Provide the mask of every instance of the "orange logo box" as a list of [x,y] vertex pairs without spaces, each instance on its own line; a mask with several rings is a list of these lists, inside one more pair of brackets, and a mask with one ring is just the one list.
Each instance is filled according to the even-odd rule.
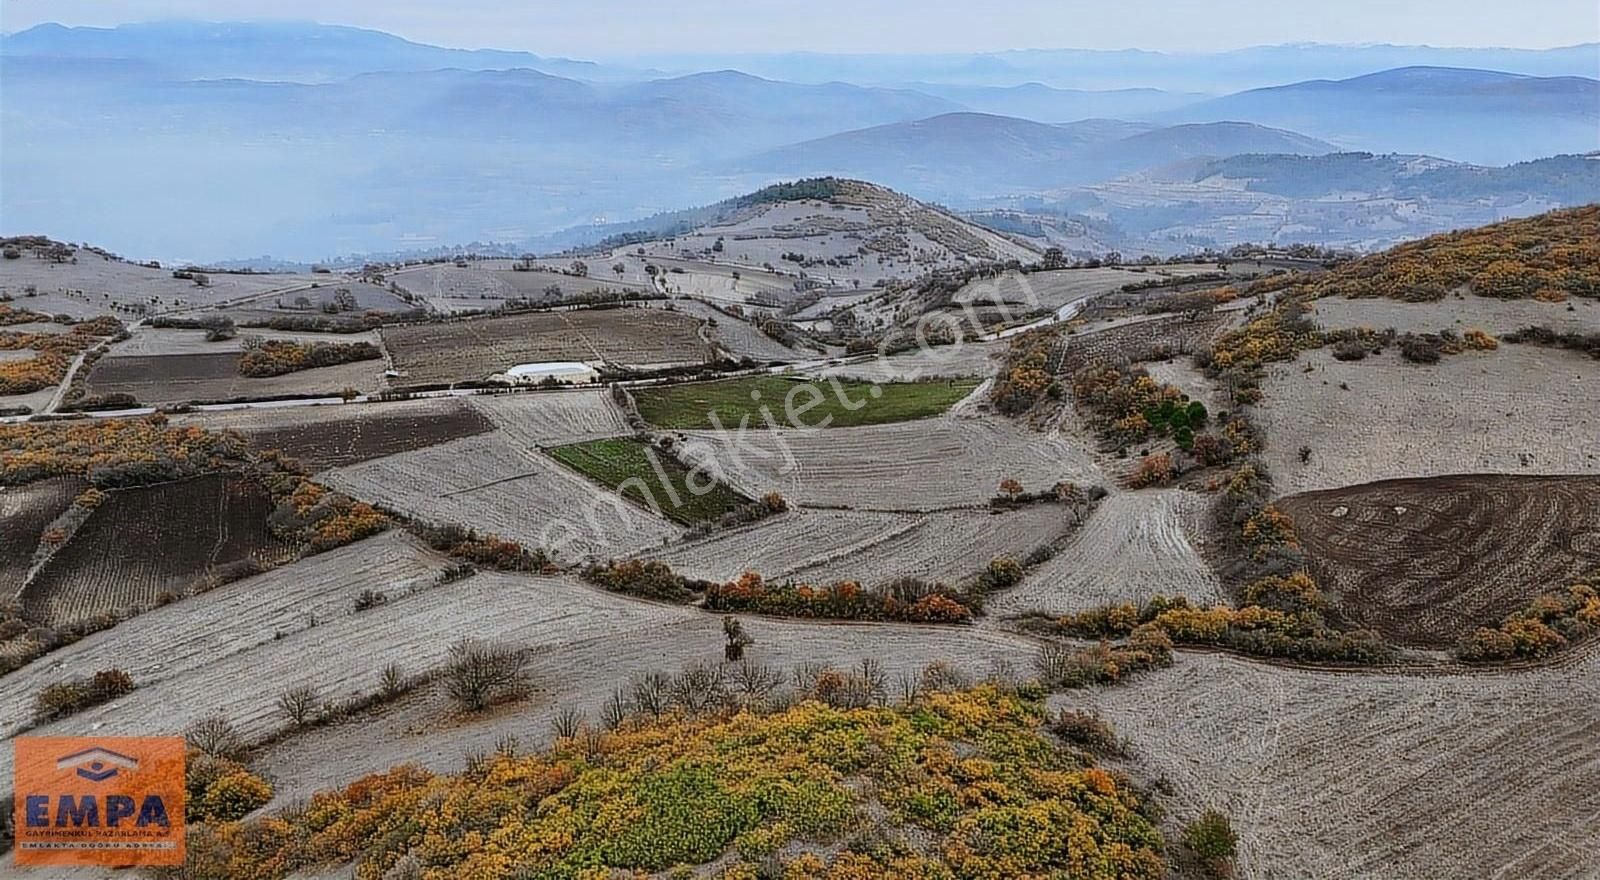
[[14,785],[15,865],[175,866],[184,862],[185,747],[183,737],[20,737],[15,740]]

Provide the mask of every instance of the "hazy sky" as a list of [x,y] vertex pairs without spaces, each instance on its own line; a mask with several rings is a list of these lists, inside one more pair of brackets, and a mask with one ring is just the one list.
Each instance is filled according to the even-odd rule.
[[902,0],[679,0],[667,3],[632,0],[302,0],[3,0],[0,4],[0,29],[11,32],[45,21],[99,26],[164,18],[241,19],[299,19],[377,28],[420,41],[468,48],[489,47],[593,58],[641,53],[817,50],[821,51],[936,52],[1034,48],[1133,48],[1204,51],[1282,42],[1380,42],[1445,46],[1505,46],[1541,48],[1600,40],[1600,3],[1590,0],[1346,0],[1312,2],[1276,0]]

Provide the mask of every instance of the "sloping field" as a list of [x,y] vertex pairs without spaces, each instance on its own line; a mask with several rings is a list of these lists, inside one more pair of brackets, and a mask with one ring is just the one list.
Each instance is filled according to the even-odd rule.
[[686,525],[710,522],[752,501],[723,483],[706,481],[669,454],[631,437],[596,440],[554,447],[547,451],[550,456],[575,471],[641,505],[652,513]]
[[502,432],[497,431],[332,470],[318,476],[322,481],[357,498],[381,504],[427,522],[461,524],[549,551],[560,560],[572,561],[591,555],[602,557],[619,556],[657,545],[681,533],[676,527],[588,481],[540,453],[528,450]]
[[[45,685],[81,670],[125,668],[141,687],[167,681],[180,690],[186,678],[212,664],[227,662],[307,630],[306,644],[333,656],[349,652],[349,646],[319,639],[320,627],[351,615],[354,600],[365,589],[384,591],[393,599],[409,591],[430,587],[449,561],[425,549],[402,532],[392,531],[220,587],[175,604],[152,610],[62,648],[48,657],[0,679],[0,737],[9,737],[31,713],[34,697]],[[209,699],[222,699],[235,688],[255,687],[265,694],[286,684],[247,666],[237,679],[210,693],[194,692],[192,705],[200,707]],[[153,711],[143,720],[151,731],[178,731],[182,726]],[[0,749],[8,762],[11,749]],[[283,667],[300,671],[299,663]]]
[[1316,321],[1328,329],[1366,326],[1378,330],[1392,327],[1401,332],[1437,332],[1442,329],[1452,329],[1459,333],[1467,329],[1482,329],[1496,336],[1529,326],[1544,326],[1560,332],[1600,332],[1600,302],[1576,298],[1567,303],[1547,303],[1532,299],[1506,300],[1477,296],[1467,296],[1461,299],[1449,298],[1439,302],[1413,303],[1390,299],[1327,297],[1314,301],[1313,306]]
[[468,399],[472,407],[489,418],[504,434],[526,449],[601,438],[625,435],[631,432],[621,409],[606,390],[566,390],[505,395],[479,395]]
[[1600,653],[1573,664],[1506,675],[1409,676],[1304,671],[1251,663],[1227,656],[1182,654],[1176,665],[1118,686],[1055,696],[1051,704],[1093,708],[1130,740],[1135,765],[1146,778],[1167,780],[1173,794],[1163,799],[1181,823],[1214,806],[1228,814],[1240,836],[1238,877],[1334,877],[1340,880],[1431,880],[1448,877],[1593,879],[1600,839],[1600,705]]
[[1082,268],[1030,273],[1008,272],[995,279],[978,279],[968,284],[955,294],[954,301],[958,303],[1007,303],[1022,307],[1016,316],[1029,309],[1042,308],[1056,309],[1097,294],[1118,290],[1125,284],[1142,282],[1162,277],[1153,270],[1141,272],[1126,268]]
[[385,403],[235,410],[175,417],[176,422],[198,424],[213,430],[230,429],[241,431],[256,451],[279,450],[300,462],[308,471],[315,472],[421,448],[490,431],[495,425],[462,399],[440,398]]
[[206,354],[106,357],[97,362],[87,378],[88,393],[93,396],[122,393],[130,394],[144,404],[231,400],[235,398],[260,398],[284,395],[335,395],[347,386],[363,393],[377,391],[385,386],[383,360],[369,360],[307,370],[266,378],[249,378],[238,374],[238,352],[217,352]]
[[[171,268],[158,269],[104,257],[79,248],[76,263],[55,263],[31,254],[0,264],[0,290],[21,297],[25,287],[34,286],[42,297],[54,295],[94,305],[96,314],[105,314],[107,304],[147,306],[154,300],[164,307],[207,305],[284,290],[305,290],[314,282],[332,288],[339,276],[315,275],[207,273],[209,284],[201,288],[193,280],[173,278]],[[50,313],[69,310],[52,306]]]
[[152,327],[144,326],[133,332],[128,339],[110,346],[105,357],[212,354],[243,351],[246,338],[254,337],[266,340],[280,340],[304,343],[323,342],[337,344],[349,344],[364,342],[377,346],[381,343],[377,331],[341,334],[335,333],[291,332],[252,328],[239,328],[233,339],[211,342],[206,340],[207,331],[192,329]]
[[181,594],[215,567],[246,560],[275,564],[291,555],[295,548],[272,535],[266,522],[274,506],[265,488],[251,480],[217,474],[135,489],[110,491],[106,499],[24,587],[19,599],[30,614],[55,625],[96,615],[154,603],[164,591]]
[[[1356,362],[1337,362],[1326,349],[1304,353],[1296,364],[1271,367],[1256,418],[1268,441],[1264,455],[1280,492],[1293,493],[1386,479],[1468,473],[1600,474],[1600,362],[1574,352],[1504,344],[1494,353],[1448,356],[1433,366],[1406,364],[1394,350]],[[1302,464],[1298,452],[1303,445],[1311,448],[1310,460]]]
[[831,365],[812,372],[816,375],[880,383],[915,381],[926,378],[965,377],[988,377],[999,371],[1006,348],[1005,343],[964,342],[960,344],[919,348],[908,352],[876,357],[860,362]]
[[998,617],[1039,611],[1056,615],[1112,604],[1144,602],[1156,595],[1181,595],[1202,606],[1226,601],[1219,582],[1196,548],[1209,500],[1204,496],[1177,489],[1114,493],[1103,500],[1090,517],[1054,558],[1028,574],[1022,583],[991,598],[985,610]]
[[1480,625],[1491,625],[1572,578],[1600,568],[1600,477],[1536,477],[1473,475],[1383,482],[1290,496],[1275,503],[1292,518],[1320,585],[1336,600],[1341,616],[1404,643],[1444,647]]
[[774,426],[805,428],[853,427],[916,420],[937,416],[968,396],[979,383],[972,379],[950,379],[880,385],[842,380],[808,381],[789,376],[759,376],[641,388],[633,392],[640,416],[655,426],[677,430],[736,428],[742,426],[759,429]]
[[381,332],[396,369],[406,374],[405,384],[418,385],[480,380],[519,364],[554,361],[602,361],[630,366],[702,363],[711,349],[699,336],[701,322],[697,318],[659,308],[625,308],[525,313],[507,316],[388,327]]
[[0,600],[12,598],[22,586],[43,530],[70,506],[75,498],[90,484],[78,477],[55,477],[19,487],[0,487]]
[[1085,445],[1060,431],[1038,432],[997,420],[946,417],[898,424],[819,430],[692,432],[684,453],[710,461],[712,469],[755,498],[768,491],[779,491],[792,503],[880,510],[919,510],[987,504],[1004,478],[1016,478],[1030,490],[1044,490],[1061,480],[1091,483],[1104,481]]
[[800,359],[801,355],[762,332],[748,321],[729,316],[700,301],[684,299],[674,301],[674,307],[683,314],[715,322],[711,335],[722,348],[736,358],[747,357],[760,362],[777,361],[789,362]]
[[869,586],[901,576],[948,582],[975,575],[994,558],[1004,556],[1020,559],[1031,550],[1062,535],[1067,529],[1064,509],[1054,505],[1038,505],[998,515],[979,510],[924,514],[886,513],[810,509],[794,511],[750,527],[720,533],[705,539],[639,555],[668,562],[680,575],[727,582],[745,570],[759,572],[768,579],[828,583],[838,580],[855,580]]

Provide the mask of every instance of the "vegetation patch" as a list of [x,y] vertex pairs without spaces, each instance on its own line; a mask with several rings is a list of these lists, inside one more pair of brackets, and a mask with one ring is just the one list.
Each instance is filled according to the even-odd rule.
[[1491,662],[1518,659],[1542,659],[1588,639],[1600,632],[1600,575],[1577,579],[1563,589],[1544,594],[1527,607],[1508,616],[1496,627],[1481,627],[1461,640],[1454,649],[1455,656],[1468,662]]
[[[74,359],[78,354],[123,331],[123,325],[114,318],[100,318],[75,324],[66,333],[34,333],[0,332],[0,351],[32,351],[34,356],[26,360],[0,361],[0,396],[27,394],[59,385],[65,377]],[[31,314],[12,312],[9,317]]]
[[19,485],[56,476],[81,476],[102,488],[146,485],[241,466],[246,459],[244,438],[234,431],[211,432],[197,426],[170,427],[165,416],[156,414],[136,419],[111,419],[0,425],[0,485]]
[[626,498],[668,519],[687,525],[712,521],[753,502],[749,498],[703,473],[689,470],[670,454],[661,453],[648,444],[631,438],[616,438],[584,442],[551,448],[547,451],[556,460],[591,479],[617,491]]
[[937,416],[970,394],[980,382],[974,379],[946,379],[880,384],[839,379],[799,380],[775,376],[757,377],[639,389],[633,393],[641,416],[654,426],[675,430],[793,427],[850,427],[901,422]]
[[[792,617],[856,620],[887,620],[926,623],[961,623],[971,619],[972,611],[963,598],[949,590],[914,579],[902,579],[875,590],[867,590],[855,581],[843,581],[824,586],[788,583],[770,585],[756,572],[746,572],[735,580],[707,588],[704,607],[716,611],[758,613]],[[1020,571],[1015,571],[1015,579],[1020,580]]]
[[316,342],[304,343],[282,340],[265,340],[251,336],[245,340],[244,350],[238,361],[240,375],[253,378],[273,377],[310,369],[381,358],[382,354],[377,346],[369,342],[339,343]]
[[[997,877],[1030,876],[1160,878],[1166,871],[1153,808],[1142,801],[1124,777],[1095,767],[1075,751],[1060,748],[1037,729],[1046,719],[1039,703],[987,685],[964,693],[933,692],[905,706],[842,708],[811,700],[771,714],[669,712],[624,720],[610,733],[574,726],[546,753],[522,756],[512,748],[473,761],[461,776],[434,776],[415,767],[399,767],[313,798],[308,805],[245,823],[217,823],[191,830],[189,874],[272,879],[315,866],[354,862],[360,877],[421,876],[422,864],[443,876],[606,877],[614,870],[656,872],[725,859],[720,876],[733,880],[779,875],[792,878]],[[803,849],[827,853],[796,855],[792,844],[818,844]]]
[[1551,347],[1557,347],[1584,353],[1593,358],[1600,359],[1600,333],[1562,333],[1541,326],[1523,328],[1505,336],[1504,341],[1515,344],[1527,344]]

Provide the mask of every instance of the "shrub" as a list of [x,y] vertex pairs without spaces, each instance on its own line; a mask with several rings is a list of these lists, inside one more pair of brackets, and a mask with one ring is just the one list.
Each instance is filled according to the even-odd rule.
[[193,723],[185,732],[185,739],[189,747],[207,756],[225,760],[237,760],[243,757],[247,749],[246,743],[233,724],[220,714],[213,714]]
[[1067,742],[1093,754],[1107,756],[1122,756],[1125,750],[1123,744],[1109,724],[1091,712],[1067,709],[1062,711],[1051,725],[1051,731]]
[[387,594],[381,591],[377,591],[369,588],[362,591],[353,602],[353,611],[358,612],[365,611],[386,604],[388,600]]
[[238,368],[241,375],[253,378],[271,377],[304,370],[359,361],[380,359],[382,354],[378,347],[369,342],[346,343],[300,343],[284,340],[265,340],[251,338],[246,340],[245,349],[240,358]]
[[278,699],[278,706],[281,713],[295,726],[301,726],[311,719],[317,707],[318,699],[315,689],[307,684],[288,688]]
[[1171,456],[1165,453],[1157,453],[1144,457],[1129,479],[1130,485],[1134,488],[1144,488],[1165,485],[1175,477],[1176,471]]
[[1402,357],[1407,361],[1420,364],[1435,364],[1441,359],[1442,349],[1442,342],[1438,337],[1427,334],[1422,335],[1407,333],[1400,338],[1400,346]]
[[1226,862],[1235,856],[1237,845],[1237,836],[1227,816],[1214,809],[1209,809],[1198,818],[1185,827],[1183,837],[1185,845],[1204,861],[1209,872],[1215,875],[1225,872]]
[[686,579],[678,575],[664,562],[631,559],[591,565],[584,572],[584,578],[609,591],[651,599],[682,603],[693,601],[697,594]]
[[203,819],[216,822],[228,822],[237,821],[269,802],[273,795],[273,788],[268,782],[240,768],[223,776],[206,788],[201,804]]
[[1024,574],[1022,566],[1014,560],[1009,558],[996,558],[989,563],[985,571],[980,577],[981,584],[988,589],[1002,589],[1013,586],[1023,580]]
[[48,685],[37,695],[34,716],[36,721],[42,722],[66,716],[110,701],[131,692],[135,687],[133,680],[126,672],[116,668],[108,668],[88,677]]
[[1348,339],[1336,343],[1332,350],[1332,356],[1338,361],[1359,361],[1365,359],[1369,353],[1367,345],[1357,339]]

